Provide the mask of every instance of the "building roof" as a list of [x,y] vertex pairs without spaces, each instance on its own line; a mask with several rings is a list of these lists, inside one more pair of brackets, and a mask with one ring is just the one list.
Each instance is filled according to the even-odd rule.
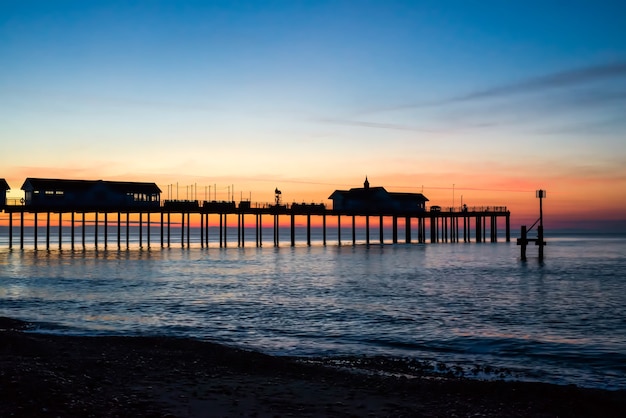
[[0,178],[0,190],[10,190],[10,187],[4,178]]
[[382,195],[387,195],[397,201],[404,201],[408,200],[413,201],[417,200],[430,201],[422,193],[387,192],[384,187],[368,187],[364,188],[353,188],[349,190],[335,190],[328,199],[333,199],[339,195],[359,200],[373,200],[378,198]]
[[29,189],[38,190],[52,190],[75,191],[85,191],[99,184],[103,184],[107,187],[122,193],[161,193],[161,191],[155,183],[135,182],[124,182],[97,180],[78,180],[56,179],[34,178],[27,178],[21,188],[23,190]]

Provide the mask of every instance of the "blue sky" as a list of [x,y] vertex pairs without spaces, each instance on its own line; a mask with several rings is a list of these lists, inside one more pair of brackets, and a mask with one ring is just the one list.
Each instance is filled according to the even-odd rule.
[[[357,187],[367,173],[374,185],[405,189],[425,187],[433,197],[455,183],[458,190],[531,192],[539,183],[563,196],[563,206],[579,204],[572,190],[581,183],[609,196],[614,211],[626,200],[626,194],[614,191],[625,186],[626,144],[626,2],[393,1],[3,1],[0,5],[0,128],[2,176],[17,186],[25,176],[154,180],[161,183],[237,184],[237,189],[270,195],[275,183],[292,190],[293,199],[325,199],[335,187]],[[489,201],[495,197],[483,193],[474,198]]]

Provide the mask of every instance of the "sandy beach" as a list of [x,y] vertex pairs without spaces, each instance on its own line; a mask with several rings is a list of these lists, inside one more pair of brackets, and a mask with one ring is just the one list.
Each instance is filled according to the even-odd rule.
[[429,374],[407,378],[398,373],[366,373],[362,370],[334,367],[321,361],[309,362],[294,358],[276,357],[195,340],[157,337],[75,337],[39,334],[28,330],[30,324],[7,318],[0,318],[0,417],[122,417],[139,416],[162,417],[315,417],[410,416],[433,417],[617,417],[626,415],[626,393],[533,383],[480,381]]

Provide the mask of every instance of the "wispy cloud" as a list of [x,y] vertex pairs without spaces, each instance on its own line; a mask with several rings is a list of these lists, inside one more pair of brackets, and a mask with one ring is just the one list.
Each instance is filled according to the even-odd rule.
[[[471,92],[437,100],[407,104],[376,110],[369,113],[377,113],[383,111],[392,111],[441,106],[450,104],[493,99],[524,94],[546,92],[552,90],[584,86],[589,84],[609,81],[613,82],[621,79],[626,80],[626,61],[622,61],[568,70],[542,75],[511,83],[498,85],[477,90]],[[610,92],[595,95],[594,100],[615,100],[615,94]]]
[[317,120],[323,123],[339,125],[362,127],[369,128],[386,129],[401,130],[405,131],[422,132],[436,132],[431,129],[424,129],[412,126],[400,124],[392,123],[385,123],[365,121],[337,118],[322,118]]
[[492,87],[436,102],[431,104],[443,104],[453,102],[466,101],[478,99],[486,99],[518,94],[528,93],[560,88],[573,87],[589,83],[609,80],[621,78],[626,78],[626,62],[620,62],[564,71],[532,78],[515,83],[501,85]]

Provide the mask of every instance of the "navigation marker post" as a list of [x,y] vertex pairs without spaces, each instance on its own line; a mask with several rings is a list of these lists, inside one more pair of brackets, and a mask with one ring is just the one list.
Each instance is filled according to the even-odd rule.
[[[548,244],[544,240],[543,220],[542,199],[547,197],[546,191],[541,189],[536,191],[536,197],[539,198],[539,208],[540,214],[539,218],[528,230],[525,224],[521,226],[521,237],[517,239],[517,245],[521,245],[521,260],[526,261],[526,247],[530,242],[534,242],[539,247],[538,256],[539,260],[542,261],[544,257],[544,246]],[[537,238],[528,238],[527,234],[538,222],[537,232]]]

